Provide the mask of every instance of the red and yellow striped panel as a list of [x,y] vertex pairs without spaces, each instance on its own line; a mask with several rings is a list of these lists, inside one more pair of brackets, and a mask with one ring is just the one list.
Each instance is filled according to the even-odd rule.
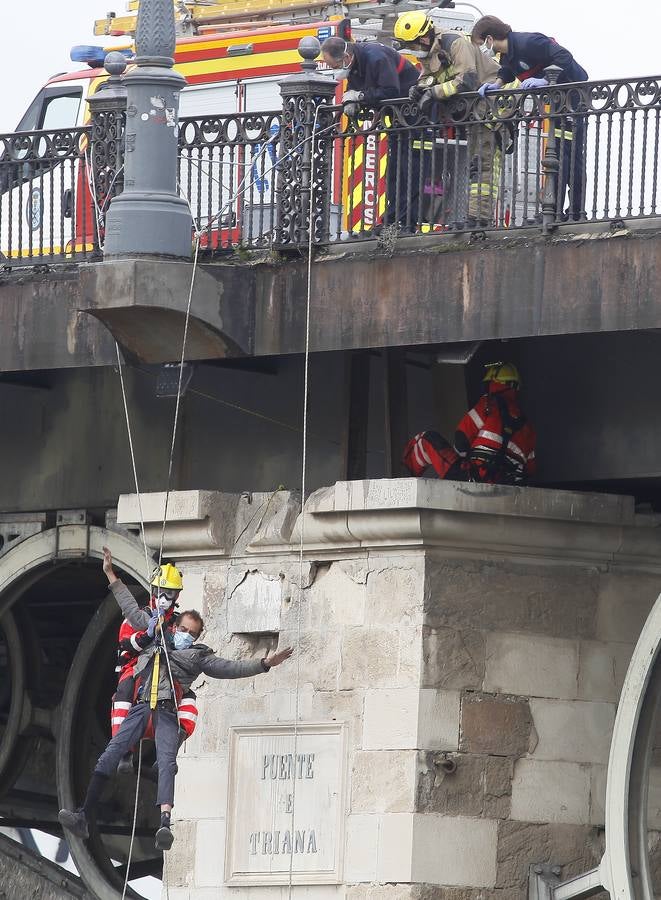
[[[335,32],[335,22],[322,22],[296,26],[277,26],[261,29],[254,29],[217,36],[204,36],[183,40],[177,44],[175,56],[175,67],[187,80],[189,84],[230,81],[240,78],[252,78],[300,71],[301,58],[298,52],[298,44],[302,37],[311,36],[323,38]],[[233,47],[248,48],[253,48],[250,53],[233,55],[228,51]]]
[[364,136],[358,135],[345,141],[342,196],[346,199],[344,206],[343,228],[348,231],[370,230],[382,221],[386,205],[387,140],[385,134],[368,134]]

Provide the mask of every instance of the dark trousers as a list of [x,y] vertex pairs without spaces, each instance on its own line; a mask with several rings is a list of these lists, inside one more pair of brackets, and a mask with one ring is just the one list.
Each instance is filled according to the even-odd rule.
[[421,185],[421,152],[413,146],[420,141],[420,134],[417,130],[388,131],[388,143],[386,185],[386,207],[384,217],[384,225],[398,224],[403,227],[415,228],[419,221],[420,207],[420,192],[425,185]]
[[[556,129],[556,135],[560,143],[560,168],[558,180],[558,215],[566,213],[570,219],[582,219],[586,216],[585,207],[585,181],[586,175],[585,152],[586,130],[585,118],[581,116],[563,119]],[[569,189],[569,209],[565,211],[565,198]]]
[[96,765],[95,772],[110,777],[115,774],[118,764],[123,756],[135,746],[143,736],[149,722],[149,717],[153,715],[158,771],[157,805],[168,804],[173,805],[176,759],[179,743],[177,714],[172,704],[162,704],[151,710],[148,703],[140,702],[132,707],[116,735],[111,739]]

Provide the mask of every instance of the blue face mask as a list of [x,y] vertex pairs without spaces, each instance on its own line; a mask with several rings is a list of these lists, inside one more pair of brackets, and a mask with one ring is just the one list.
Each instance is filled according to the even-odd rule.
[[176,631],[174,634],[174,646],[175,650],[182,650],[189,649],[194,642],[194,638],[192,634],[184,632]]

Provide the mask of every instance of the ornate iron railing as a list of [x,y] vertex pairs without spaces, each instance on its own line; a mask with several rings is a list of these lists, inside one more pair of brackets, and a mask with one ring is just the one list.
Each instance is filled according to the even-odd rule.
[[89,128],[76,128],[49,132],[39,131],[0,136],[0,265],[7,266],[57,262],[85,258],[98,251],[98,239],[91,192],[88,183],[91,170],[87,163],[90,134]]
[[375,111],[366,110],[350,121],[342,117],[333,139],[343,208],[331,231],[330,240],[348,240],[389,234],[508,229],[536,226],[547,232],[560,226],[650,218],[661,214],[658,173],[661,132],[661,78],[553,86],[533,91],[523,90],[486,95],[460,95],[443,104],[434,104],[424,117],[411,102],[394,102]]
[[[182,119],[179,126],[179,190],[189,200],[203,255],[244,248],[304,249],[311,240],[315,245],[377,237],[390,241],[402,235],[537,228],[547,233],[559,227],[649,219],[661,215],[659,184],[659,145],[661,138],[661,76],[554,86],[536,90],[460,95],[421,111],[409,100],[394,101],[375,110],[361,109],[349,119],[316,73],[286,87],[281,110]],[[124,112],[98,105],[90,128],[0,135],[0,265],[20,265],[94,257],[103,251],[104,216],[111,198],[122,190]]]
[[200,236],[200,248],[207,253],[244,247],[269,247],[273,242],[276,217],[276,168],[280,151],[281,110],[255,114],[249,113],[181,119],[179,134],[179,189],[182,196],[188,199],[196,229]]

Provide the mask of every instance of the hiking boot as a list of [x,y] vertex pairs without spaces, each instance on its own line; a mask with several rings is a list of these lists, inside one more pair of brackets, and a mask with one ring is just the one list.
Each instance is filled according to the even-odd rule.
[[169,826],[165,825],[162,825],[157,831],[155,837],[155,846],[157,850],[164,851],[169,851],[174,841],[174,837]]
[[89,835],[87,819],[83,809],[80,808],[72,812],[66,809],[59,810],[58,819],[62,826],[74,835],[82,839],[87,839]]
[[129,753],[122,757],[117,767],[117,774],[126,776],[134,774],[133,757],[132,753]]

